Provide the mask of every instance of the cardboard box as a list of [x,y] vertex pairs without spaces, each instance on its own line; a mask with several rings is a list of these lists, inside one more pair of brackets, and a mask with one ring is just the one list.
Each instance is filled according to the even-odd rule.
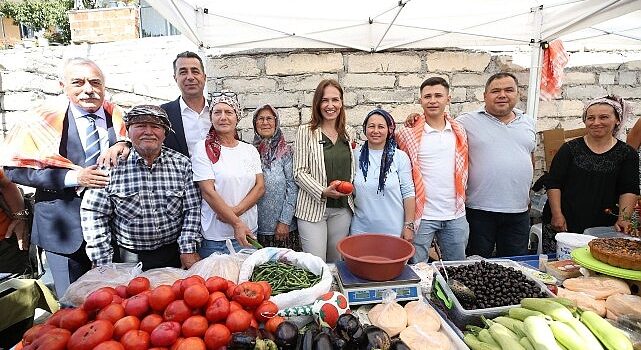
[[564,130],[563,128],[557,128],[549,130],[543,131],[543,142],[545,158],[545,169],[549,170],[552,160],[558,151],[562,144],[566,142],[575,138],[584,136],[586,133],[586,129],[584,128],[568,130]]

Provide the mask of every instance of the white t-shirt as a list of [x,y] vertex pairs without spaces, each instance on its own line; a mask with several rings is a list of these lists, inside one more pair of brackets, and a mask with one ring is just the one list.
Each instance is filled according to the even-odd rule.
[[[215,180],[215,189],[224,200],[226,204],[232,207],[239,204],[253,188],[256,182],[256,175],[262,173],[260,157],[255,147],[246,143],[240,142],[233,148],[222,146],[219,160],[214,165],[208,158],[205,147],[205,140],[196,143],[192,160],[192,165],[194,174],[193,181]],[[201,223],[204,239],[219,241],[234,238],[234,231],[232,226],[217,219],[217,214],[203,198],[201,212]],[[255,205],[239,217],[254,233],[257,229],[257,206]]]
[[425,124],[421,143],[418,154],[418,158],[425,188],[426,198],[422,219],[427,220],[452,220],[457,218],[456,213],[455,166],[455,154],[456,140],[450,123],[446,120],[446,124],[443,130],[437,130]]
[[205,104],[203,110],[199,112],[192,110],[184,101],[181,96],[179,101],[185,136],[188,148],[189,154],[193,156],[195,146],[199,140],[205,139],[211,127],[211,123],[209,115],[209,104],[205,99]]

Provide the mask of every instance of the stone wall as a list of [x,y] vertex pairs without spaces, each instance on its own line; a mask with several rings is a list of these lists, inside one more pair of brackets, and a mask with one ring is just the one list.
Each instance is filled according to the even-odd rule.
[[[297,126],[309,120],[313,91],[320,80],[326,78],[338,79],[345,91],[344,101],[350,126],[359,126],[367,112],[379,106],[390,111],[398,123],[402,122],[409,113],[422,111],[417,103],[418,87],[425,78],[436,75],[443,77],[451,84],[452,103],[449,111],[453,116],[482,107],[484,82],[492,74],[499,71],[509,71],[516,74],[522,94],[520,108],[525,108],[529,70],[514,63],[511,55],[466,51],[408,50],[379,53],[368,53],[345,50],[297,51],[292,52],[264,51],[206,58],[209,92],[227,88],[238,93],[240,102],[244,109],[244,117],[239,124],[243,139],[250,141],[253,135],[250,115],[258,104],[270,103],[279,109],[284,133],[291,141]],[[172,77],[171,63],[177,53],[188,49],[196,51],[195,45],[177,37],[150,38],[101,44],[0,51],[0,109],[4,131],[20,120],[21,113],[47,97],[61,92],[57,80],[58,65],[63,61],[63,57],[86,56],[96,60],[105,72],[109,98],[115,102],[127,107],[140,103],[158,103],[176,98],[179,94]],[[541,103],[537,123],[537,132],[560,126],[567,128],[582,127],[580,116],[585,102],[595,96],[613,92],[629,99],[635,107],[637,117],[641,112],[641,60],[573,67],[567,69],[561,99]],[[543,169],[543,150],[541,142],[535,158],[537,171]],[[635,120],[631,120],[627,126],[631,127]]]

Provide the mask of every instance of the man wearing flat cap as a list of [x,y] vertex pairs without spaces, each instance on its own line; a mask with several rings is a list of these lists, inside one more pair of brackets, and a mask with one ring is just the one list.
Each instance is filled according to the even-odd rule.
[[179,267],[188,268],[200,259],[196,249],[201,238],[200,225],[200,194],[192,179],[192,167],[189,159],[178,152],[162,146],[167,134],[173,132],[167,113],[159,107],[151,105],[134,106],[125,117],[125,124],[133,147],[129,157],[111,170],[110,181],[104,189],[92,189],[85,194],[81,207],[81,214],[83,234],[87,243],[86,248],[87,254],[94,265],[99,266],[115,262],[142,262],[144,270],[160,267]]

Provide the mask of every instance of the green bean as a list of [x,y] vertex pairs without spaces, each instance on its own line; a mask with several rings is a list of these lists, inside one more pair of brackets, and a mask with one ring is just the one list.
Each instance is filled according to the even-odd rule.
[[308,288],[321,281],[321,276],[313,273],[304,268],[277,261],[271,261],[255,266],[251,276],[251,281],[267,281],[272,287],[272,291],[273,295],[284,293],[294,290]]

